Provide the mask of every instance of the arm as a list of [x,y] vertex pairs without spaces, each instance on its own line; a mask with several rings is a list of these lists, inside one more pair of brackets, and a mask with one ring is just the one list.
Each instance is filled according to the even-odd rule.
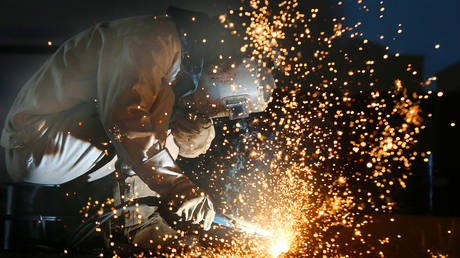
[[[181,174],[173,159],[164,147],[168,126],[174,103],[174,94],[169,84],[180,67],[180,42],[174,24],[166,20],[156,22],[157,26],[154,31],[144,31],[110,40],[104,45],[100,59],[100,67],[98,85],[99,112],[105,128],[118,154],[150,188],[171,202],[177,211],[178,215],[185,215],[186,220],[191,220],[195,216],[194,222],[200,222],[206,216],[206,211],[213,211],[212,204],[187,177]],[[197,212],[202,209],[205,214]],[[198,205],[202,208],[195,209]]]
[[150,24],[141,27],[137,24],[133,24],[134,28],[123,35],[116,35],[116,28],[105,28],[102,32],[104,39],[104,44],[101,51],[98,79],[98,110],[103,124],[118,154],[145,182],[150,188],[165,197],[178,178],[184,177],[179,171],[164,146],[167,131],[174,100],[174,95],[168,83],[173,77],[180,64],[180,45],[174,25],[165,21],[160,25],[160,21],[154,22],[150,20]]

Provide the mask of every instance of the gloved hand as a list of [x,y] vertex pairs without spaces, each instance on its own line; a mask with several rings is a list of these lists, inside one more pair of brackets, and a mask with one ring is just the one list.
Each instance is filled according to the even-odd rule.
[[216,213],[215,213],[212,201],[210,199],[200,188],[190,181],[187,177],[183,176],[177,180],[174,187],[167,196],[167,203],[170,208],[170,210],[185,221],[191,221],[194,225],[203,222],[203,227],[206,231],[210,229]]

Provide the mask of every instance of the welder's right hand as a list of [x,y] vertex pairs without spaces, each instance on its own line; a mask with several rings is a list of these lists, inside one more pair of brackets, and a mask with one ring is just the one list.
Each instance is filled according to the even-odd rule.
[[167,199],[167,203],[171,210],[184,221],[189,221],[195,224],[203,223],[203,227],[206,231],[210,229],[216,213],[215,213],[212,201],[210,199],[203,191],[186,177],[185,176],[180,178],[168,195]]

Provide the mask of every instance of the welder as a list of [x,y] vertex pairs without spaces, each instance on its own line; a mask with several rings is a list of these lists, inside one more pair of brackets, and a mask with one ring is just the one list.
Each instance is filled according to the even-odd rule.
[[[130,18],[99,24],[82,32],[63,43],[60,47],[23,86],[10,110],[2,133],[1,144],[5,148],[7,169],[12,181],[39,184],[62,184],[83,176],[90,183],[116,171],[124,175],[123,183],[127,187],[117,187],[115,199],[122,204],[124,200],[151,195],[159,195],[171,208],[171,212],[192,223],[201,223],[205,231],[210,228],[215,212],[211,198],[181,172],[175,161],[178,155],[191,158],[207,152],[215,133],[211,118],[219,117],[242,118],[254,112],[261,112],[266,108],[275,84],[269,69],[259,62],[243,57],[239,52],[239,46],[221,39],[226,32],[218,18],[210,18],[206,15],[169,7],[167,15],[160,17],[151,16]],[[154,207],[146,210],[135,210],[126,221],[125,229],[131,242],[146,246],[157,236],[173,235],[174,231],[165,225]]]

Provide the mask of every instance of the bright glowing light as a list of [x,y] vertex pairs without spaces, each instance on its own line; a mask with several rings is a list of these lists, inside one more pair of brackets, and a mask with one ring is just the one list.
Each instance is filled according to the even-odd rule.
[[284,239],[277,239],[277,243],[276,243],[272,246],[271,253],[274,257],[278,257],[279,255],[288,251],[289,249],[289,243]]
[[271,242],[270,253],[273,257],[277,257],[283,253],[285,253],[289,251],[291,243],[292,243],[293,239],[293,233],[289,231],[286,231],[282,232],[277,232],[275,236],[273,237]]

